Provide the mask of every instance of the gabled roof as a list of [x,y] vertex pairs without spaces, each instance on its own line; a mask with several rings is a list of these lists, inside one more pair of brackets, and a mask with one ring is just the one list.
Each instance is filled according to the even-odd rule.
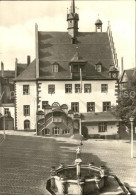
[[33,60],[26,68],[19,76],[15,78],[15,81],[22,81],[29,80],[29,81],[37,79],[36,78],[36,60]]
[[128,79],[132,78],[134,72],[134,68],[132,69],[125,70],[125,71],[127,75]]
[[76,52],[70,61],[71,62],[85,62],[81,56],[80,56],[78,52]]
[[120,82],[123,82],[124,77],[128,77],[125,79],[128,79],[124,82],[126,82],[131,79],[134,73],[135,69],[136,68],[131,68],[133,69],[128,69],[123,71],[122,76],[121,74]]
[[[39,78],[44,79],[72,79],[72,76],[70,70],[69,63],[73,57],[76,52],[76,48],[78,45],[78,52],[81,57],[87,62],[86,67],[86,79],[110,79],[109,74],[109,69],[110,65],[114,64],[108,36],[107,32],[103,32],[99,33],[95,32],[79,32],[77,38],[77,44],[72,44],[71,41],[71,36],[67,33],[69,32],[40,32],[42,31],[38,32],[38,37],[39,59]],[[52,64],[55,62],[59,63],[59,72],[56,73],[52,72]],[[102,72],[97,72],[95,69],[95,64],[99,62],[97,61],[101,61],[102,65]]]
[[26,68],[27,66],[27,64],[17,63],[17,76],[23,72]]
[[100,112],[98,113],[82,113],[81,116],[82,122],[104,122],[113,121],[111,122],[121,121],[121,119],[117,117],[110,112]]
[[[4,70],[4,77],[2,78],[14,78],[15,76],[15,71],[11,70]],[[1,76],[1,72],[0,70],[0,74]]]

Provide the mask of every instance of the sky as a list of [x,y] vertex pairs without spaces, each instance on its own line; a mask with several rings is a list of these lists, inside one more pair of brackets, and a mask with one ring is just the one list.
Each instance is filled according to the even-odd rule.
[[[71,3],[70,0],[64,1],[49,1],[0,1],[0,61],[2,61],[6,70],[13,70],[15,67],[15,58],[17,58],[20,63],[26,63],[27,55],[30,55],[32,61],[35,57],[35,23],[38,23],[38,31],[67,31],[67,23],[66,18],[67,12],[67,8],[69,8]],[[83,0],[75,1],[80,20],[79,21],[79,31],[90,32],[95,32],[95,26],[94,24],[98,17],[102,20],[103,24],[103,31],[107,30],[108,21],[110,21],[111,28],[114,42],[118,57],[119,67],[121,64],[121,57],[125,58],[124,59],[124,68],[126,69],[131,68],[135,66],[135,0],[121,0],[117,1],[107,0],[95,1],[89,0],[87,1]]]

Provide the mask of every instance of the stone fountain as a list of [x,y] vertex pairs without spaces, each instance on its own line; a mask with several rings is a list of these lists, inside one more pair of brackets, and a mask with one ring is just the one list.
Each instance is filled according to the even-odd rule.
[[57,168],[53,167],[51,169],[51,173],[50,177],[47,181],[46,186],[46,190],[49,195],[100,195],[130,195],[130,193],[126,187],[120,181],[115,175],[110,175],[106,169],[105,166],[97,167],[92,163],[87,164],[89,165],[85,165],[82,163],[81,154],[81,149],[79,146],[76,151],[76,157],[75,162],[73,165],[69,165],[59,164],[61,165]]

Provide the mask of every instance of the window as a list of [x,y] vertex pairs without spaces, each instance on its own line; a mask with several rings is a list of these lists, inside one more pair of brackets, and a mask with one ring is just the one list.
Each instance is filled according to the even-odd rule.
[[23,95],[29,95],[30,93],[29,89],[29,85],[23,85]]
[[72,93],[72,84],[65,84],[65,93]]
[[87,102],[87,112],[95,112],[95,102]]
[[9,108],[4,108],[4,115],[8,115],[9,113]]
[[42,101],[42,109],[44,109],[47,104],[48,106],[48,101]]
[[30,105],[24,105],[24,116],[30,116]]
[[53,72],[58,72],[59,66],[57,63],[54,63],[53,66]]
[[77,102],[72,102],[71,105],[71,110],[74,112],[79,112],[79,103]]
[[79,70],[78,65],[73,65],[73,72],[79,72]]
[[59,127],[54,127],[53,130],[53,134],[55,135],[59,135],[59,129],[60,131]]
[[48,85],[48,93],[50,94],[54,94],[55,92],[55,85]]
[[108,91],[108,84],[101,84],[101,92],[103,93],[107,93]]
[[103,111],[110,111],[111,107],[111,102],[103,102]]
[[24,129],[30,129],[30,121],[29,120],[25,120],[24,123]]
[[75,84],[75,93],[81,93],[81,88],[80,84]]
[[43,134],[46,135],[50,135],[50,130],[48,129],[44,129],[43,132],[44,130]]
[[69,134],[70,132],[70,131],[66,129],[67,130],[63,130],[62,133],[65,134]]
[[96,65],[96,70],[97,72],[101,72],[101,65]]
[[101,132],[107,132],[107,123],[106,122],[103,122],[99,123],[98,127],[98,131]]
[[86,69],[85,65],[81,65],[80,67],[82,72],[86,72]]
[[91,91],[91,84],[84,84],[84,93],[90,93]]

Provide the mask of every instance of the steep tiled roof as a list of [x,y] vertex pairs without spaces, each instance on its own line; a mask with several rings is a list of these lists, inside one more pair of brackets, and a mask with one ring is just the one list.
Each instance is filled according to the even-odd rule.
[[76,52],[72,59],[71,58],[70,62],[84,62],[83,58],[80,56],[78,52]]
[[117,121],[121,121],[121,119],[120,119],[115,116],[110,112],[101,112],[99,113],[83,113],[81,114],[82,122],[106,122],[111,121],[115,122]]
[[125,71],[127,75],[128,79],[132,78],[134,71],[134,69],[127,69],[129,70],[125,70]]
[[[67,33],[69,32],[38,32],[39,62],[39,76],[40,78],[49,79],[71,79],[71,71],[70,73],[69,63],[73,57],[76,52],[76,48],[78,45],[78,51],[79,55],[83,58],[84,61],[87,61],[86,68],[86,79],[102,79],[109,78],[109,73],[108,73],[110,65],[113,65],[113,60],[110,46],[108,36],[109,35],[105,32],[100,33],[92,32],[79,32],[78,35],[77,40],[77,44],[72,44],[71,41],[71,36]],[[56,73],[52,72],[52,65],[55,61],[59,63],[59,72]],[[102,72],[97,72],[95,69],[95,64],[99,62],[100,60],[102,64]]]
[[131,68],[133,69],[128,69],[123,71],[122,76],[121,74],[120,82],[124,81],[123,80],[124,75],[128,76],[127,77],[127,81],[131,79],[134,73],[135,69],[136,68]]
[[[4,70],[4,77],[9,78],[14,78],[15,76],[15,71],[9,70]],[[1,72],[0,70],[0,74],[1,76]]]
[[28,80],[32,81],[30,80],[35,80],[36,76],[36,60],[33,60],[30,65],[28,65],[24,71],[16,78],[14,79],[17,81],[22,81]]
[[18,63],[17,66],[17,76],[20,74],[26,69],[27,65],[27,64]]

